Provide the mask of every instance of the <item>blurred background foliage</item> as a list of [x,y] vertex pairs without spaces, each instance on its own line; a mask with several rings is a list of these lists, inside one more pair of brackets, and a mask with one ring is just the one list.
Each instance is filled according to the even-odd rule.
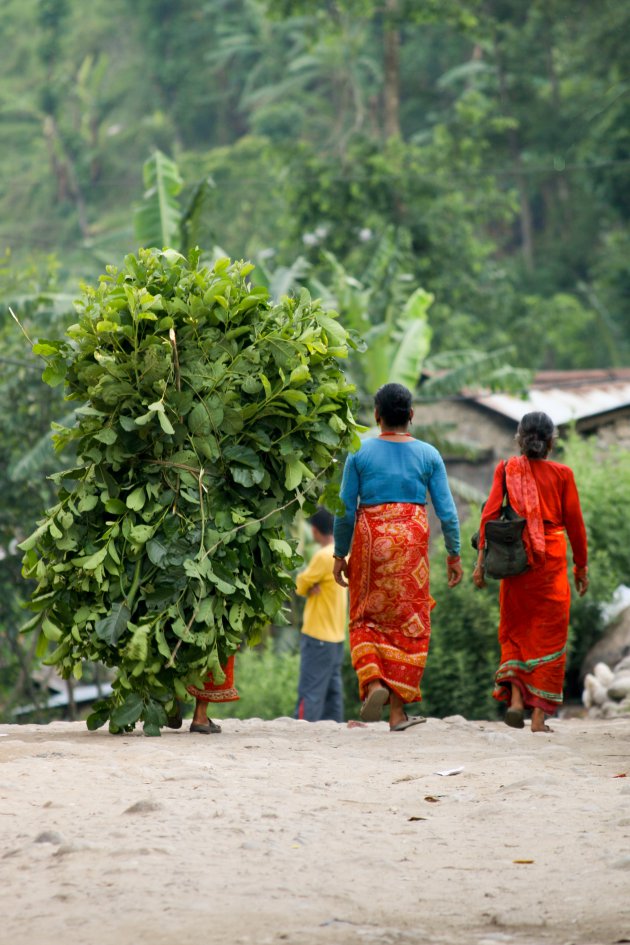
[[[17,636],[23,592],[15,546],[50,499],[46,475],[58,462],[46,440],[51,421],[68,414],[60,393],[40,386],[40,369],[8,311],[10,305],[31,337],[59,333],[73,318],[71,301],[81,279],[89,281],[131,249],[157,220],[131,212],[162,181],[172,209],[171,228],[183,250],[195,244],[256,262],[256,276],[277,296],[306,283],[369,341],[368,352],[348,365],[364,402],[393,369],[412,383],[428,368],[446,371],[423,388],[428,397],[474,383],[526,385],[526,370],[608,367],[630,363],[630,81],[630,6],[614,0],[337,0],[94,0],[4,0],[0,95],[0,252],[0,396],[2,504],[0,510],[0,712],[9,712],[18,691],[30,701],[30,654]],[[490,713],[488,673],[495,661],[496,603],[466,586],[455,594],[444,593],[440,559],[434,568],[435,634],[425,687],[431,712]],[[581,487],[598,568],[592,596],[574,608],[572,672],[598,626],[599,604],[628,572],[626,529],[618,515],[628,474],[627,453],[594,458],[592,447],[573,438],[565,449]],[[242,689],[249,674],[286,691],[295,665],[275,646],[241,656]],[[264,696],[275,713],[292,705],[294,695],[270,694]],[[505,378],[506,360],[521,370]]]

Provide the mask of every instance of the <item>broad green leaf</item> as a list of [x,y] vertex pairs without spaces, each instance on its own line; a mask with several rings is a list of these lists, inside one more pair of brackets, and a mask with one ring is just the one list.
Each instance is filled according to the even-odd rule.
[[149,410],[149,411],[142,415],[135,418],[135,426],[143,426],[149,423],[156,415],[154,411]]
[[151,562],[159,567],[163,567],[168,554],[168,550],[165,544],[155,538],[151,538],[146,545],[147,554]]
[[138,486],[127,496],[125,504],[127,508],[135,511],[139,511],[144,507],[146,500],[146,494],[143,486]]
[[47,365],[42,374],[42,380],[51,387],[56,387],[64,381],[66,376],[67,367],[65,361],[55,360]]
[[58,642],[63,636],[63,631],[47,617],[42,621],[42,631],[47,640],[54,642]]
[[279,539],[271,539],[269,542],[269,546],[273,552],[274,551],[288,558],[291,558],[293,554],[291,547],[287,541]]
[[[178,199],[183,183],[176,164],[158,149],[144,165],[143,172],[145,190],[142,202],[136,209],[134,222],[136,238],[141,245],[158,247],[179,246],[180,234],[181,210]],[[165,257],[168,262],[177,262],[177,255]]]
[[155,530],[154,526],[139,524],[141,525],[136,525],[130,528],[129,532],[129,536],[132,541],[139,544],[145,544],[153,535]]
[[106,511],[112,514],[117,515],[123,514],[127,511],[127,507],[123,501],[117,498],[109,498],[104,503]]
[[111,428],[104,428],[104,429],[95,434],[94,438],[100,442],[104,443],[107,445],[111,445],[116,442],[117,438],[116,432]]
[[199,402],[190,412],[187,419],[187,424],[189,429],[193,435],[205,435],[209,434],[211,429],[210,420],[205,404]]
[[72,564],[85,570],[95,570],[104,560],[107,553],[107,546],[104,546],[96,552],[90,555],[84,556],[79,556],[72,559]]
[[170,421],[164,412],[158,412],[158,420],[162,429],[166,434],[173,435],[175,431]]
[[307,364],[301,364],[292,370],[290,377],[290,381],[291,385],[304,383],[309,380],[311,376],[309,368]]
[[131,613],[125,602],[119,602],[112,607],[111,612],[105,617],[97,621],[95,625],[95,633],[98,638],[111,646],[115,646],[123,632],[125,631],[128,622],[131,618]]
[[133,725],[139,720],[144,708],[144,703],[142,697],[138,694],[133,692],[128,694],[124,702],[119,706],[115,708],[111,715],[111,722],[119,728],[124,728],[128,726]]
[[298,487],[302,481],[303,477],[303,468],[301,463],[296,457],[291,457],[285,467],[285,488],[292,491]]
[[347,333],[341,324],[329,315],[319,312],[316,317],[317,321],[326,333],[328,339],[329,345],[341,346],[345,345],[347,338]]

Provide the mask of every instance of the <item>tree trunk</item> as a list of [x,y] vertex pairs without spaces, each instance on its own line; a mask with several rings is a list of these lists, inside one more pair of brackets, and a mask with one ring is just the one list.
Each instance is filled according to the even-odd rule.
[[397,19],[398,7],[398,0],[385,0],[384,32],[383,36],[384,54],[384,128],[385,138],[399,137],[401,133],[400,122],[400,31]]
[[[526,269],[531,272],[534,267],[534,250],[533,221],[527,186],[526,177],[523,171],[520,147],[517,130],[511,127],[508,132],[508,145],[513,166],[515,179],[519,198],[519,217],[521,244],[521,251]],[[506,118],[509,114],[509,99],[505,71],[498,40],[495,36],[494,47],[498,74],[500,99],[503,112]]]
[[81,235],[86,239],[89,235],[89,228],[86,204],[74,163],[65,148],[54,117],[46,113],[43,124],[43,131],[48,147],[52,170],[57,182],[57,199],[62,202],[70,198],[74,199]]

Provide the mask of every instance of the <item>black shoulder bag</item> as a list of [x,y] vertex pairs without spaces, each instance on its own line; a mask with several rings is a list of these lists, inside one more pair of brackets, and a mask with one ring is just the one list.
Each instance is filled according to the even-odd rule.
[[[506,463],[503,464],[503,503],[498,518],[487,522],[485,528],[485,543],[483,559],[484,572],[490,578],[501,579],[520,574],[528,570],[529,564],[523,538],[523,533],[527,520],[519,516],[510,505],[506,479]],[[472,537],[471,541],[474,548],[478,550],[479,544],[479,530]]]

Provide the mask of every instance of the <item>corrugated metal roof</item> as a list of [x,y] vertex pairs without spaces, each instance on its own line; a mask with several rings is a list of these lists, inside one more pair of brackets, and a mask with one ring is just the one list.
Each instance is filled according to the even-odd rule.
[[476,395],[471,398],[480,405],[517,422],[526,413],[532,411],[545,411],[558,426],[613,412],[630,407],[630,368],[612,370],[552,372],[541,372],[535,377],[528,395],[522,398],[506,394],[488,394]]

